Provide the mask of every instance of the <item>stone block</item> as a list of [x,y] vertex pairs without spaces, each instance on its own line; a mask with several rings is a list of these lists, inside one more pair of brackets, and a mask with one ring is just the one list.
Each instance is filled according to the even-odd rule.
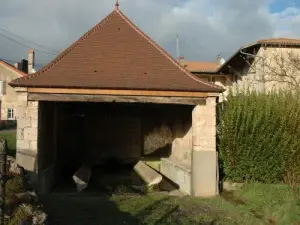
[[26,128],[31,127],[31,120],[29,119],[18,119],[17,123],[17,127],[18,129],[22,129]]
[[139,161],[134,167],[135,172],[139,175],[148,186],[151,186],[159,184],[162,181],[163,177],[156,171],[143,162],[141,161]]
[[37,110],[38,106],[38,101],[28,101],[28,107],[31,108],[36,108]]
[[38,139],[38,135],[37,128],[24,128],[24,140],[33,141],[37,141]]
[[208,126],[216,126],[216,116],[210,116],[205,118],[207,125]]
[[17,140],[24,140],[24,136],[23,129],[21,129],[17,128]]
[[31,127],[34,128],[38,128],[38,119],[31,119]]
[[198,111],[199,116],[214,116],[216,115],[216,111],[215,106],[205,105],[207,106],[203,106],[203,110]]
[[17,145],[17,149],[28,149],[26,150],[30,149],[30,141],[24,140],[17,140],[16,147]]
[[204,117],[200,117],[202,118],[195,120],[194,118],[193,122],[193,126],[192,130],[193,128],[193,133],[196,133],[194,132],[199,130],[200,132],[207,126],[207,122]]
[[16,105],[16,107],[21,107],[26,108],[27,106],[27,101],[19,100],[17,100]]
[[30,150],[33,150],[37,151],[38,147],[38,142],[36,141],[30,141]]
[[162,159],[161,161],[160,172],[169,179],[173,182],[179,186],[179,190],[189,195],[191,194],[191,170],[171,161],[167,159]]
[[27,103],[28,98],[28,94],[26,93],[18,93],[18,101],[26,101]]
[[216,98],[217,97],[208,97],[206,100],[206,105],[209,105],[216,106],[216,101],[217,103]]
[[217,165],[217,159],[218,159],[216,151],[193,151],[192,164],[192,192],[193,196],[198,197],[212,197],[218,195],[218,187],[217,172],[218,174]]
[[29,151],[24,150],[20,150],[18,149],[16,156],[16,161],[18,165],[22,167],[26,170],[31,172],[35,172],[36,170],[36,153]]
[[27,108],[26,117],[32,119],[36,119],[37,121],[38,117],[38,109],[36,108]]
[[18,120],[21,119],[27,118],[26,117],[26,106],[17,106],[16,109],[16,116]]
[[193,133],[193,137],[195,138],[199,137],[203,138],[201,137],[215,137],[216,135],[216,127],[214,126],[208,126],[205,121],[205,123],[201,124],[200,126],[198,125],[194,125]]

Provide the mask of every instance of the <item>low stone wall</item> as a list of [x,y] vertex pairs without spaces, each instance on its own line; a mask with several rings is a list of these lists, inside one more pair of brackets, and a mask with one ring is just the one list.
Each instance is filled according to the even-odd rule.
[[193,194],[192,193],[191,188],[191,169],[185,167],[176,163],[174,163],[167,159],[161,159],[160,172],[169,179],[171,180],[179,186],[180,191],[181,191],[189,195]]

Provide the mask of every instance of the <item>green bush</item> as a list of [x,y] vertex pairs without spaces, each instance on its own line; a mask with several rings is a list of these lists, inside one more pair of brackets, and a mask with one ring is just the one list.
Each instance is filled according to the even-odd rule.
[[[20,206],[16,208],[12,217],[7,223],[9,225],[20,225],[22,222],[27,221],[28,221],[28,224],[31,224],[32,216],[32,214],[26,210],[25,209],[24,207]],[[32,208],[31,206],[30,209]],[[25,224],[27,224],[26,222]]]
[[5,189],[5,195],[7,199],[9,199],[13,197],[17,194],[25,191],[24,180],[24,178],[17,176],[11,178],[6,182]]
[[227,101],[218,105],[218,150],[220,155],[222,171],[226,178],[237,182],[244,181],[258,181],[268,183],[273,183],[284,182],[292,184],[299,184],[300,180],[300,96],[300,92],[293,92],[289,91],[283,92],[274,92],[266,94],[247,91],[243,93],[241,92],[234,96],[230,93]]

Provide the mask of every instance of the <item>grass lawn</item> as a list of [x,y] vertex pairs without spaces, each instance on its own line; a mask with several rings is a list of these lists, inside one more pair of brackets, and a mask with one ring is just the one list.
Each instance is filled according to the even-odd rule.
[[269,224],[286,225],[300,225],[300,200],[291,192],[287,186],[281,185],[247,184],[243,188],[232,195],[228,194],[209,199],[205,199],[189,197],[171,197],[165,194],[157,193],[139,196],[138,195],[120,194],[109,196],[104,194],[84,192],[79,194],[75,193],[57,193],[40,196],[41,203],[44,205],[46,213],[48,213],[51,224],[87,224],[91,225],[95,224],[143,224],[152,225],[165,224],[188,225],[188,224],[213,225],[221,224],[226,225],[242,224],[249,225]]
[[14,131],[7,131],[9,132],[1,133],[0,132],[0,137],[2,137],[6,139],[7,140],[8,148],[8,155],[15,157],[16,151],[16,132]]
[[292,192],[287,185],[273,185],[257,183],[250,184],[245,184],[243,188],[231,195],[223,192],[222,197],[207,200],[208,203],[215,206],[220,209],[227,210],[227,215],[231,216],[244,224],[265,224],[300,225],[300,187],[296,192]]
[[[54,224],[65,224],[72,218],[80,220],[85,224],[90,220],[92,224],[98,220],[101,224],[173,224],[181,225],[190,224],[241,224],[250,225],[255,224],[300,225],[300,187],[295,194],[285,185],[273,185],[254,183],[252,184],[246,184],[239,190],[234,193],[224,193],[220,196],[209,199],[204,199],[188,197],[171,197],[167,195],[155,193],[143,196],[113,195],[110,197],[97,194],[84,193],[76,194],[61,194],[46,195],[41,198],[50,217],[57,222]],[[16,132],[9,131],[6,133],[0,133],[0,137],[6,138],[8,142],[8,155],[15,156],[16,149]]]

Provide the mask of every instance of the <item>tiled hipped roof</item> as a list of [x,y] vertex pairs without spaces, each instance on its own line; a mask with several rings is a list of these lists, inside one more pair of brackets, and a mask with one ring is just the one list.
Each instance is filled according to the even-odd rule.
[[121,89],[142,90],[150,90],[216,92],[224,91],[219,87],[201,80],[197,78],[180,65],[167,53],[133,24],[123,13],[118,10],[114,11],[67,49],[49,64],[37,73],[31,75],[25,78],[21,78],[11,82],[11,86],[34,87],[69,88]]

